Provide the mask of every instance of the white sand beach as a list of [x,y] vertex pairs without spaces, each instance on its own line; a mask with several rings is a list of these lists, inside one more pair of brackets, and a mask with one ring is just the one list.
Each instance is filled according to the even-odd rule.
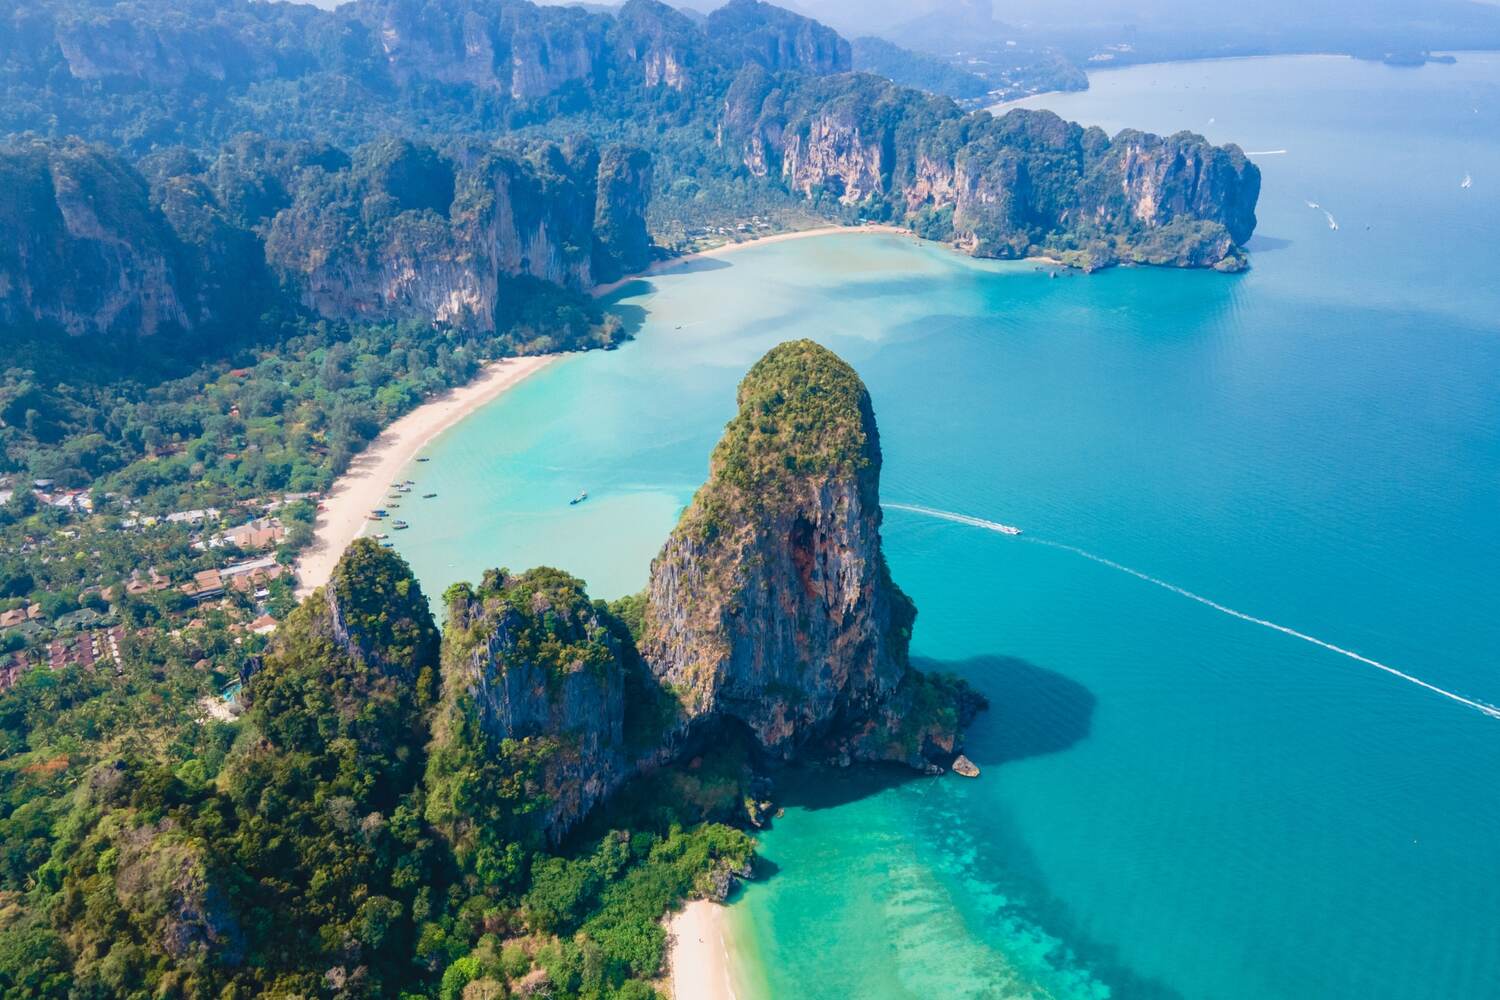
[[694,900],[669,918],[669,960],[671,995],[676,1000],[735,1000],[729,960],[729,939],[726,924],[726,908],[720,904],[704,900]]
[[379,506],[390,485],[421,450],[437,436],[557,358],[556,354],[510,358],[490,363],[475,380],[432,399],[391,424],[353,461],[322,501],[315,527],[314,541],[300,556],[297,568],[299,598],[326,583],[345,548],[359,535],[371,510]]

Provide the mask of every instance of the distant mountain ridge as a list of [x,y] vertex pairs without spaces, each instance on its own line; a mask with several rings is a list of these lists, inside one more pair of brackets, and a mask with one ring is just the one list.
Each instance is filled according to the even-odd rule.
[[[0,14],[0,128],[20,133],[6,162],[23,176],[0,204],[0,231],[16,249],[0,256],[0,316],[11,323],[152,336],[246,322],[269,295],[284,293],[320,316],[376,321],[411,320],[490,330],[505,279],[524,276],[580,291],[644,267],[651,253],[648,226],[694,215],[722,225],[763,205],[836,219],[892,221],[981,256],[1020,257],[1044,251],[1089,269],[1123,261],[1238,270],[1253,223],[1260,175],[1235,147],[1213,147],[1197,136],[1131,136],[1122,143],[1040,112],[964,115],[954,104],[852,69],[851,45],[824,25],[759,0],[732,0],[699,22],[655,0],[630,0],[612,15],[514,0],[356,0],[330,13],[298,5],[209,0],[39,0]],[[110,192],[98,205],[70,195],[73,169]],[[136,156],[148,187],[118,155],[73,142],[75,134]]]
[[118,155],[93,144],[31,140],[0,150],[0,230],[18,238],[0,243],[0,320],[14,327],[55,327],[70,335],[168,336],[193,354],[196,340],[231,336],[230,327],[281,302],[331,319],[412,320],[493,332],[507,279],[531,278],[582,292],[646,265],[650,255],[643,211],[650,183],[650,159],[637,149],[539,143],[522,151],[472,145],[453,158],[405,140],[383,140],[347,153],[323,143],[293,143],[242,136],[208,159],[180,150],[143,159],[139,170]]

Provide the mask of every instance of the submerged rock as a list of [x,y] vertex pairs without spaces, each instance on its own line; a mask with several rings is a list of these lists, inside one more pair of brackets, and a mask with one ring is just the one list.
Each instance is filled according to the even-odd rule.
[[965,755],[959,754],[952,763],[952,768],[953,772],[963,777],[974,778],[979,776],[980,772],[979,768]]

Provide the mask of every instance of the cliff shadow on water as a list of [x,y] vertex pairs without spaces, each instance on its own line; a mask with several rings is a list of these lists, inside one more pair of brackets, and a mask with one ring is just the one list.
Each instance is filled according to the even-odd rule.
[[727,269],[734,266],[731,262],[715,257],[700,256],[684,259],[676,263],[667,262],[664,266],[674,275],[687,275]]
[[[1070,678],[1015,656],[983,655],[953,662],[913,656],[912,667],[926,674],[959,675],[988,699],[989,708],[969,726],[965,753],[984,770],[1033,757],[1063,752],[1089,737],[1097,698],[1086,687]],[[788,767],[776,781],[776,802],[781,806],[814,810],[840,807],[912,781],[936,780],[904,766],[884,764],[844,768],[810,764]]]
[[1293,244],[1293,240],[1256,233],[1245,245],[1245,249],[1252,254],[1252,262],[1254,254],[1269,252],[1290,248]]
[[[636,303],[625,303],[609,300],[603,305],[610,315],[618,318],[623,336],[628,339],[634,339],[645,324],[650,312],[643,306]],[[648,282],[640,281],[631,283],[619,291],[617,295],[643,295],[655,290]]]
[[997,766],[1014,761],[1066,751],[1090,735],[1096,699],[1092,692],[1075,680],[1015,656],[983,655],[957,661],[942,661],[913,656],[913,667],[923,672],[955,674],[965,679],[989,700],[990,710],[978,717],[969,730],[970,740],[966,753],[980,766]]

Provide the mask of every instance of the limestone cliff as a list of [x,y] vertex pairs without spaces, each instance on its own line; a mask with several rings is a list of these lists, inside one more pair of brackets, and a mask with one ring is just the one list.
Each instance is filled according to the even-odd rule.
[[[378,718],[377,706],[408,727],[435,696],[440,636],[423,592],[402,559],[369,539],[358,539],[345,551],[327,584],[305,600],[281,626],[243,694],[250,717],[271,749],[307,752],[312,744],[329,753],[342,739],[361,749],[390,740],[389,721]],[[408,770],[411,761],[384,761],[382,766],[394,772]]]
[[16,327],[120,338],[174,335],[173,348],[183,353],[253,334],[253,320],[272,308],[303,308],[330,319],[440,323],[475,330],[495,330],[509,279],[535,279],[581,292],[647,266],[651,243],[644,219],[652,181],[651,158],[638,149],[579,141],[502,148],[478,144],[458,146],[449,155],[407,140],[381,140],[347,154],[328,146],[240,136],[210,159],[180,148],[159,152],[133,165],[117,154],[78,143],[27,142],[0,148],[0,229],[12,237],[0,243],[0,321]]
[[618,70],[627,76],[638,73],[642,82],[648,87],[662,86],[674,91],[682,91],[695,81],[696,75],[702,68],[704,55],[698,42],[701,34],[697,25],[683,13],[657,0],[629,0],[619,8],[610,37],[610,44]]
[[115,333],[146,336],[192,328],[195,319],[188,307],[194,297],[184,275],[183,249],[165,217],[151,203],[146,182],[133,168],[99,149],[75,143],[55,144],[33,142],[0,153],[0,248],[0,322],[14,326],[55,325],[70,334]]
[[676,693],[691,724],[733,719],[747,726],[764,752],[788,760],[813,743],[826,755],[901,760],[920,767],[929,754],[951,753],[967,707],[954,689],[939,693],[909,668],[907,648],[916,610],[891,578],[881,549],[878,489],[882,453],[869,394],[851,367],[812,341],[797,341],[777,346],[752,368],[739,387],[739,410],[713,453],[710,474],[652,567],[640,652],[664,687]]
[[[498,800],[505,785],[524,790],[536,813],[527,817],[508,816],[506,821],[556,842],[596,804],[621,784],[631,771],[625,756],[625,664],[621,633],[604,610],[589,602],[581,582],[560,571],[542,568],[515,575],[502,570],[487,573],[477,589],[461,585],[450,591],[444,654],[444,694],[434,741],[434,766],[440,773],[451,769],[450,762],[468,758],[483,761],[496,777],[486,790]],[[435,782],[439,798],[446,783]]]
[[592,264],[594,281],[611,282],[627,274],[643,271],[650,264],[652,240],[646,224],[646,211],[653,180],[652,159],[644,151],[616,146],[603,151],[598,166],[592,241],[594,250]]
[[340,10],[336,16],[345,24],[348,38],[364,40],[347,28],[362,27],[378,47],[378,57],[392,80],[402,87],[426,81],[469,86],[519,101],[541,98],[575,81],[592,81],[604,48],[605,21],[582,10],[503,0],[483,3],[478,0],[361,0]]
[[[441,146],[465,175],[478,157],[452,147],[490,143],[497,132],[622,138],[663,153],[656,178],[660,232],[717,225],[767,204],[791,211],[799,198],[818,216],[897,222],[981,256],[1013,257],[1046,252],[1088,269],[1123,262],[1240,269],[1253,226],[1260,174],[1240,150],[1185,133],[1164,138],[1128,130],[1112,139],[1042,112],[964,113],[954,102],[852,70],[850,45],[822,23],[759,0],[732,0],[697,21],[656,0],[629,0],[616,11],[515,0],[352,0],[327,13],[306,7],[225,0],[199,16],[202,0],[140,0],[84,8],[65,0],[34,0],[0,32],[0,64],[12,66],[0,130],[74,131],[146,152],[182,142],[200,151],[246,130],[285,136],[333,136],[350,149],[395,133]],[[493,276],[528,275],[580,286],[627,271],[640,252],[606,253],[570,228],[576,205],[560,204],[542,232],[476,213],[469,233],[453,229],[461,203],[413,216],[335,176],[315,207],[281,223],[273,265],[296,284],[303,302],[329,314],[483,323],[494,305]],[[611,180],[603,175],[581,185],[603,192]],[[346,252],[351,223],[361,238]]]
[[833,30],[812,19],[759,0],[732,0],[709,14],[706,26],[708,37],[724,50],[731,65],[743,62],[755,63],[772,72],[792,71],[818,76],[849,71],[853,65],[850,45]]
[[977,256],[1012,258],[1038,253],[1077,254],[1077,262],[1090,268],[1125,261],[1234,270],[1245,264],[1240,248],[1254,232],[1260,173],[1237,146],[1215,146],[1188,132],[1166,137],[1126,130],[1112,140],[1099,129],[1086,129],[1048,112],[1015,110],[997,118],[984,111],[964,116],[952,103],[859,75],[784,82],[771,81],[757,68],[744,69],[727,91],[719,132],[720,142],[738,151],[745,168],[757,176],[779,176],[788,188],[816,204],[854,208],[865,216],[908,224],[927,237],[945,240]]
[[328,634],[343,653],[366,667],[409,684],[417,684],[421,671],[437,665],[440,639],[424,593],[401,558],[380,548],[365,538],[352,544],[341,558],[322,593]]
[[711,474],[653,565],[648,593],[607,606],[589,600],[580,581],[558,570],[489,571],[479,584],[450,587],[442,657],[442,698],[435,719],[427,773],[428,816],[451,840],[464,866],[501,871],[507,843],[555,843],[629,780],[748,734],[758,760],[895,761],[936,772],[958,753],[961,731],[982,703],[960,680],[920,675],[907,661],[914,606],[891,579],[880,547],[880,447],[869,395],[850,366],[809,340],[776,347],[750,371],[740,389],[740,411],[713,454]]
[[438,156],[430,149],[404,142],[382,144],[356,158],[352,170],[329,176],[327,184],[303,186],[301,197],[272,221],[267,242],[267,258],[309,306],[325,316],[430,320],[479,329],[493,329],[502,278],[527,276],[584,292],[594,286],[596,261],[611,277],[643,265],[649,246],[643,215],[650,173],[649,158],[637,151],[609,149],[604,157],[586,142],[565,148],[546,142],[523,156],[500,150],[477,150],[458,163]]

